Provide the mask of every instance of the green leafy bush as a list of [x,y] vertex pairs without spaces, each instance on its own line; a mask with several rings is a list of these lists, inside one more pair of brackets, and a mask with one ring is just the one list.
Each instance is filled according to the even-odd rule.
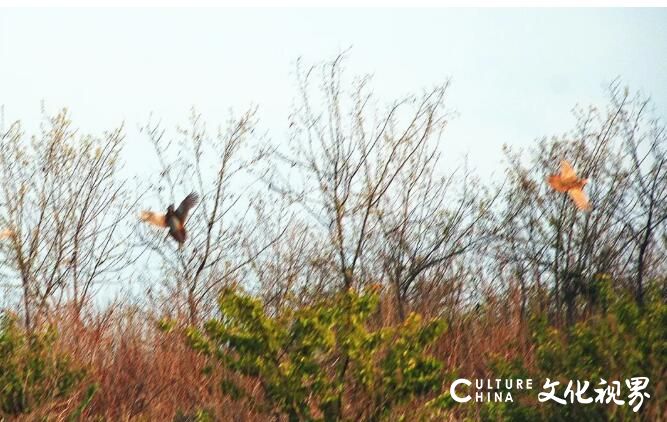
[[[29,413],[39,407],[57,404],[54,402],[67,399],[80,384],[85,374],[83,370],[75,367],[68,357],[55,351],[53,346],[56,339],[55,329],[49,328],[38,332],[26,333],[11,315],[3,314],[0,318],[0,416],[16,416]],[[84,406],[90,399],[94,391],[86,395]],[[80,414],[82,407],[75,410]]]
[[[547,420],[558,421],[581,420],[595,421],[618,420],[654,420],[664,415],[667,398],[665,383],[667,368],[667,304],[657,288],[648,292],[643,308],[639,306],[632,295],[611,290],[609,280],[595,280],[600,305],[591,316],[569,328],[557,328],[550,325],[544,315],[537,315],[531,323],[532,339],[536,352],[536,363],[534,368],[526,368],[524,362],[496,360],[492,372],[499,378],[522,378],[531,377],[536,381],[533,392],[527,393],[510,403],[486,403],[482,411],[483,420]],[[550,401],[538,403],[536,398],[546,378],[560,381],[555,395],[562,397],[569,380],[591,381],[585,396],[594,397],[593,388],[597,388],[600,379],[621,382],[623,390],[620,398],[626,402],[623,406],[610,403],[581,404],[576,402],[562,405]],[[627,403],[627,389],[624,380],[640,376],[649,377],[650,382],[646,390],[650,395],[636,414]]]
[[[283,413],[290,420],[376,420],[389,413],[393,407],[439,390],[443,379],[442,363],[425,353],[428,347],[442,332],[445,327],[440,320],[424,321],[418,314],[412,314],[400,325],[375,329],[369,328],[369,321],[377,308],[378,296],[371,292],[360,294],[350,291],[297,310],[288,310],[275,317],[267,315],[258,299],[227,289],[219,297],[220,318],[208,321],[202,330],[189,328],[186,335],[193,347],[220,362],[229,376],[220,383],[224,391],[234,399],[247,401],[257,410],[266,414]],[[261,395],[251,390],[257,383],[261,388]]]

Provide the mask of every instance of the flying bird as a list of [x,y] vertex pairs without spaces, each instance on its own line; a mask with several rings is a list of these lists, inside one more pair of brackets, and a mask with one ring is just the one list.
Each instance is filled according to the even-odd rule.
[[169,234],[179,243],[179,247],[184,243],[187,237],[185,226],[189,211],[196,205],[199,200],[199,195],[193,191],[181,202],[177,209],[174,209],[174,203],[168,206],[166,213],[159,213],[151,211],[142,211],[139,216],[141,220],[152,225],[163,228],[169,228]]
[[13,230],[9,229],[3,229],[5,230],[0,230],[0,240],[13,237],[15,233],[14,232]]
[[579,209],[583,211],[590,211],[592,208],[588,198],[583,189],[589,179],[579,178],[576,174],[574,170],[568,161],[563,160],[560,164],[560,174],[550,175],[547,180],[550,186],[555,190],[559,192],[567,192],[570,197],[577,207]]

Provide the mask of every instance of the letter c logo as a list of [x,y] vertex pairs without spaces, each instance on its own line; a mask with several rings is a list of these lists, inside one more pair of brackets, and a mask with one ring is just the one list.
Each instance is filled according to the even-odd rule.
[[451,384],[450,389],[450,394],[454,401],[461,403],[463,403],[467,402],[471,400],[471,396],[467,395],[463,397],[457,395],[456,392],[456,387],[460,384],[464,384],[468,386],[472,384],[470,380],[464,379],[457,379]]

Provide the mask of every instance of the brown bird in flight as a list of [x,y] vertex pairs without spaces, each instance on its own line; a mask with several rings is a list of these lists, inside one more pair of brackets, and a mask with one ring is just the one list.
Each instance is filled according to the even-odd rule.
[[550,186],[555,190],[559,192],[567,192],[570,197],[579,210],[590,211],[592,208],[588,198],[583,189],[589,179],[578,178],[572,166],[567,161],[563,160],[560,164],[561,168],[559,174],[550,175],[547,180]]
[[169,228],[169,234],[179,243],[179,247],[185,242],[187,235],[185,228],[185,224],[189,211],[197,204],[199,197],[198,193],[192,192],[182,201],[176,210],[173,204],[168,206],[166,213],[159,213],[151,211],[142,211],[139,216],[143,221],[161,228]]

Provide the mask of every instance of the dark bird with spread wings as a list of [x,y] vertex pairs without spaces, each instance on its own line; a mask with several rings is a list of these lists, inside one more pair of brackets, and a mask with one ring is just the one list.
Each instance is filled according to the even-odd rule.
[[575,204],[577,208],[583,211],[590,211],[592,208],[588,198],[583,189],[589,179],[580,178],[578,177],[569,162],[563,160],[560,164],[561,168],[560,173],[555,175],[550,175],[547,180],[550,186],[555,190],[559,192],[567,192],[570,197]]
[[142,211],[139,216],[141,220],[158,227],[165,228],[169,228],[169,234],[178,242],[180,247],[184,243],[187,237],[185,226],[189,211],[197,204],[199,197],[197,193],[192,192],[182,201],[176,210],[173,204],[168,206],[166,213],[159,213],[151,211]]

